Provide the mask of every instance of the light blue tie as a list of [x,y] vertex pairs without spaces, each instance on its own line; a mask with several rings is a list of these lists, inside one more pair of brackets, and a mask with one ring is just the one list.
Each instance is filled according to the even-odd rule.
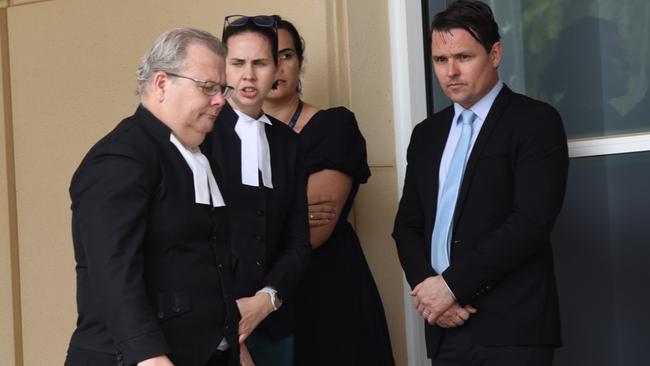
[[438,198],[436,216],[431,242],[431,255],[432,265],[435,271],[440,274],[450,265],[450,243],[452,235],[451,231],[453,218],[459,190],[464,172],[470,145],[472,134],[472,124],[476,116],[471,110],[464,110],[459,117],[462,124],[461,135],[456,146],[444,183],[442,191]]

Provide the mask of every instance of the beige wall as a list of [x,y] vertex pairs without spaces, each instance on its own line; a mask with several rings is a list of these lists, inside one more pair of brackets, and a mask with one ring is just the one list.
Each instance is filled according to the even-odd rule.
[[348,13],[348,40],[350,91],[350,107],[355,113],[367,142],[368,157],[372,175],[367,185],[360,190],[355,206],[356,226],[366,256],[381,294],[391,333],[393,349],[397,362],[402,365],[406,365],[406,337],[405,333],[402,271],[398,261],[395,245],[390,236],[397,207],[397,189],[392,100],[390,50],[387,2],[381,6],[369,6],[369,1],[347,1]]
[[[400,365],[406,365],[401,273],[390,234],[396,199],[394,151],[391,101],[387,6],[384,2],[329,0],[300,0],[300,7],[295,0],[220,1],[208,0],[182,1],[164,0],[113,1],[87,0],[8,1],[8,46],[2,56],[10,65],[13,131],[16,189],[7,191],[4,128],[0,135],[0,307],[13,298],[10,278],[20,280],[20,304],[24,366],[62,364],[67,343],[75,321],[74,263],[70,234],[70,215],[67,188],[73,171],[89,147],[124,117],[132,113],[136,105],[134,73],[140,58],[158,34],[172,27],[188,25],[220,34],[223,16],[230,14],[278,13],[296,23],[307,42],[307,63],[303,78],[305,99],[324,107],[340,104],[348,105],[356,114],[367,140],[373,177],[360,192],[355,217],[362,243],[381,293],[389,322],[395,355]],[[0,315],[0,364],[15,365],[11,353],[14,348],[13,313],[2,311]],[[11,271],[8,238],[12,196],[15,200],[19,256],[13,255],[21,272]]]
[[0,310],[0,348],[0,363],[4,364],[5,360],[10,363],[14,362],[15,356],[14,349],[15,345],[14,338],[14,320],[12,283],[13,279],[11,265],[11,237],[10,233],[11,221],[10,201],[13,195],[9,195],[9,187],[13,179],[7,163],[12,160],[11,155],[12,148],[11,143],[8,139],[11,135],[11,127],[10,120],[4,116],[10,117],[11,113],[10,108],[5,108],[5,104],[10,105],[8,86],[8,63],[6,45],[6,9],[1,8],[7,5],[0,2],[0,119],[3,123],[0,127]]

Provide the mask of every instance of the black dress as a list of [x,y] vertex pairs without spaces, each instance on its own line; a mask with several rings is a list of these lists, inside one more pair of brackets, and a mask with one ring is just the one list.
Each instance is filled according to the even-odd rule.
[[347,219],[360,184],[365,183],[370,175],[367,159],[365,141],[359,130],[353,113],[342,107],[317,112],[300,133],[301,145],[307,175],[326,169],[341,171],[352,178],[353,184],[338,221],[329,239],[313,252],[312,260],[295,299],[296,305],[297,328],[295,336],[296,366],[310,365],[394,365],[389,335],[381,299],[356,234]]

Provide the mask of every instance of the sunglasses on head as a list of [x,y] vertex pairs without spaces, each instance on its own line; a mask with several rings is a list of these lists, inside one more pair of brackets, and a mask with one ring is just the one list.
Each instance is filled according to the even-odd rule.
[[222,33],[222,38],[224,32],[227,27],[240,27],[245,26],[251,22],[255,25],[259,27],[266,28],[271,28],[276,31],[277,25],[276,19],[274,16],[264,15],[249,16],[241,15],[230,15],[225,17],[224,21],[224,25]]

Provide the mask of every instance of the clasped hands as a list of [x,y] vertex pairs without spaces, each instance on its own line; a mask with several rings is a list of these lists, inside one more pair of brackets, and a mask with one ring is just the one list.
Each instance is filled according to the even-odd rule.
[[457,302],[441,276],[437,276],[429,277],[415,287],[410,294],[413,298],[413,303],[415,308],[430,325],[437,325],[443,328],[451,328],[461,326],[478,310],[470,305],[462,306]]

